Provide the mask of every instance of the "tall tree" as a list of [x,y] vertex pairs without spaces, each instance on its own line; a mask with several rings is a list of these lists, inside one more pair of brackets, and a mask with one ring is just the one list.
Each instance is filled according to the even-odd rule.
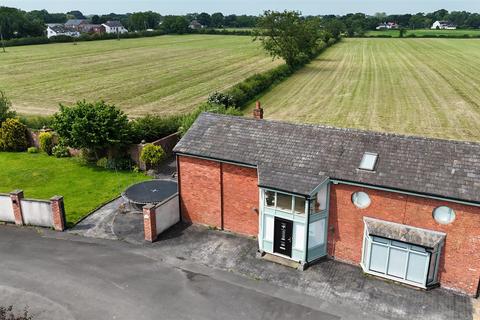
[[182,16],[165,16],[163,22],[161,26],[164,31],[168,33],[172,33],[183,34],[188,32],[189,21],[184,17]]
[[224,26],[224,19],[225,19],[223,14],[219,12],[212,14],[211,19],[211,26],[214,27],[219,28]]
[[197,20],[199,23],[206,27],[210,27],[211,25],[211,17],[208,13],[202,12],[202,13],[198,15]]
[[303,19],[300,12],[294,11],[286,11],[282,12],[272,11],[265,11],[261,17],[255,30],[254,40],[260,40],[265,50],[274,58],[281,58],[286,62],[289,67],[294,68],[307,60],[314,52],[317,46],[317,42],[320,36],[315,24],[309,22]]
[[75,19],[86,19],[86,18],[81,11],[77,10],[75,10],[67,12],[67,15],[69,15]]

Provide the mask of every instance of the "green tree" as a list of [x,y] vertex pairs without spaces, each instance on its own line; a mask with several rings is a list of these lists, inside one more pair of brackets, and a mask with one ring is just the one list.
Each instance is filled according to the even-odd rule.
[[101,24],[101,20],[100,16],[96,15],[95,15],[91,17],[91,23],[94,24]]
[[142,31],[148,29],[154,29],[158,28],[159,23],[161,19],[161,15],[151,11],[146,12],[137,12],[129,15],[127,24],[131,30]]
[[71,16],[74,19],[86,19],[86,18],[81,11],[77,10],[75,10],[67,12],[67,15]]
[[317,42],[320,37],[316,24],[309,21],[305,21],[301,16],[300,12],[294,11],[286,11],[282,12],[270,11],[265,11],[263,15],[261,16],[254,35],[254,40],[260,40],[265,50],[274,58],[281,58],[286,62],[289,67],[293,68],[308,60],[314,52],[317,46]]
[[[330,20],[322,21],[322,25],[324,29],[324,31],[332,37],[336,39],[338,39],[341,37],[342,31],[343,33],[346,29],[345,25],[340,20],[336,19],[328,19]],[[327,39],[323,39],[327,41],[329,40]]]
[[202,13],[198,15],[197,19],[199,23],[206,27],[210,27],[211,25],[211,17],[208,13],[202,12]]
[[109,105],[102,101],[91,103],[85,101],[81,101],[69,107],[60,104],[60,111],[54,115],[53,123],[53,127],[60,137],[62,142],[71,147],[78,149],[89,149],[98,161],[99,151],[110,150],[123,146],[129,143],[129,139],[130,127],[127,115],[113,105]]
[[219,12],[212,14],[211,19],[211,26],[217,28],[223,27],[224,25],[224,21],[225,19],[223,14]]
[[11,109],[11,102],[8,98],[3,91],[0,90],[0,125],[6,120],[10,118],[14,118],[16,116],[16,112],[12,110]]
[[44,29],[44,23],[39,19],[32,19],[28,17],[26,12],[14,8],[4,7],[0,7],[0,27],[1,33],[3,38],[8,39],[22,37],[39,36],[43,35]]
[[162,24],[162,28],[165,32],[169,33],[173,33],[182,34],[187,33],[189,29],[188,30],[189,23],[187,19],[185,17],[181,16],[165,16],[165,17]]

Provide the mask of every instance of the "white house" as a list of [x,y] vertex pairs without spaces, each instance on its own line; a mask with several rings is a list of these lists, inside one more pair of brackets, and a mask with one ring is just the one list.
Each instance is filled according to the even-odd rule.
[[74,29],[70,28],[66,28],[65,26],[61,25],[48,25],[47,28],[47,37],[50,38],[56,36],[61,36],[78,37],[80,36],[80,32]]
[[120,21],[108,21],[105,23],[101,25],[105,27],[105,32],[110,34],[111,33],[121,33],[119,34],[127,33],[128,31],[121,23]]
[[431,29],[443,29],[450,30],[454,30],[458,27],[456,25],[448,21],[435,21],[432,26]]
[[203,29],[204,27],[199,21],[195,20],[191,21],[191,22],[189,26],[190,29],[194,30]]
[[396,29],[400,28],[399,27],[399,25],[397,23],[393,22],[386,22],[381,24],[376,27],[377,30]]

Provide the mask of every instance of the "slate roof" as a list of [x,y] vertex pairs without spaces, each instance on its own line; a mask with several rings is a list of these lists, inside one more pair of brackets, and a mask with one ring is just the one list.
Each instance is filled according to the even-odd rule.
[[84,19],[69,19],[65,24],[65,26],[78,26],[83,23],[87,21]]
[[123,26],[120,21],[108,21],[105,23],[103,23],[107,26],[111,28],[116,27],[123,27]]
[[[313,125],[297,124],[221,115],[204,112],[174,149],[175,153],[204,157],[250,165],[258,167],[259,185],[299,194],[308,195],[321,183],[328,178],[345,181],[466,201],[480,203],[480,143],[474,143],[416,137]],[[374,172],[357,169],[365,152],[378,153],[377,165]]]
[[66,27],[68,26],[58,25],[50,25],[52,26],[48,26],[51,30],[58,34],[65,34],[73,32],[76,32],[76,30],[72,28]]

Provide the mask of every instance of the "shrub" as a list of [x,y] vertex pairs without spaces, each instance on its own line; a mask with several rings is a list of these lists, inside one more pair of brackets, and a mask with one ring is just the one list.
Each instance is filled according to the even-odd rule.
[[162,147],[160,146],[155,145],[151,144],[148,144],[143,147],[140,157],[140,158],[147,166],[148,167],[155,167],[159,165],[165,158],[166,154]]
[[251,100],[255,98],[258,94],[269,88],[274,84],[280,82],[293,73],[292,69],[286,65],[282,65],[280,66],[268,71],[261,74],[256,74],[248,78],[242,82],[234,86],[225,93],[229,95],[234,99],[234,104],[237,108],[241,108]]
[[106,149],[124,146],[129,143],[130,133],[130,125],[126,114],[122,111],[113,105],[109,105],[102,101],[91,103],[84,101],[79,101],[75,105],[68,107],[61,105],[59,112],[54,115],[53,127],[62,140],[69,146],[78,149],[89,149],[95,154],[95,158],[99,159],[99,153]]
[[47,153],[49,155],[53,154],[52,153],[52,150],[54,146],[54,135],[50,132],[42,132],[39,136],[39,145],[40,151]]
[[68,149],[69,148],[64,145],[60,144],[55,146],[52,148],[52,155],[56,157],[57,158],[61,158],[70,157],[70,154]]
[[47,127],[51,127],[53,121],[53,117],[51,116],[31,116],[21,115],[19,118],[22,123],[23,123],[29,128],[38,130]]
[[239,116],[243,115],[242,112],[233,107],[229,107],[227,108],[222,105],[213,104],[207,103],[203,103],[194,111],[189,114],[185,115],[182,120],[182,124],[179,131],[182,136],[185,134],[195,121],[199,115],[203,112],[210,112],[214,113],[230,115]]
[[27,130],[26,126],[17,119],[8,119],[2,123],[0,130],[0,149],[7,151],[24,151],[28,148]]
[[104,158],[100,158],[96,163],[96,166],[98,167],[105,168],[106,170],[108,163],[108,159],[106,157],[102,157]]
[[28,153],[33,154],[38,153],[38,148],[34,147],[29,147],[27,150]]
[[143,117],[132,120],[130,124],[131,128],[132,142],[139,143],[143,140],[151,142],[177,132],[181,124],[182,116],[180,115],[164,116],[160,116],[148,115]]
[[226,107],[233,106],[235,106],[235,101],[232,95],[231,94],[218,92],[217,91],[209,95],[207,102],[213,104],[217,104],[222,105]]
[[11,102],[8,98],[3,91],[0,90],[0,124],[4,122],[6,120],[10,118],[14,118],[16,115],[15,111],[11,110]]

